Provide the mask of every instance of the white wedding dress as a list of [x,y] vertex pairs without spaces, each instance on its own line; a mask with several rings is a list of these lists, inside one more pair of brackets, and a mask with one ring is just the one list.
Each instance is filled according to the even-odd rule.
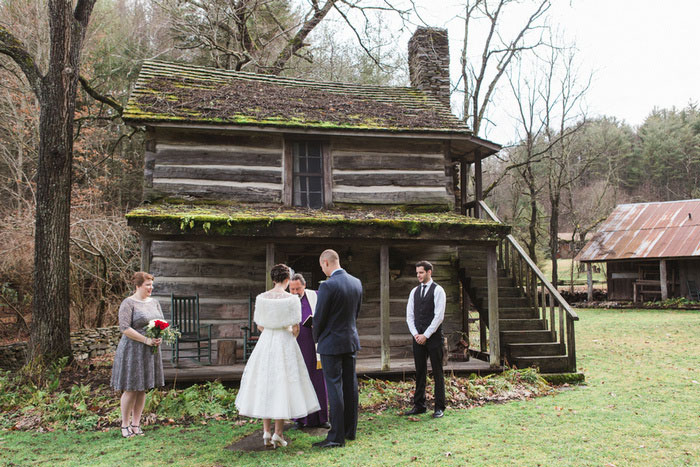
[[254,316],[255,323],[264,328],[243,372],[240,387],[235,403],[240,415],[256,418],[283,419],[301,418],[320,409],[319,402],[307,371],[305,362],[296,340],[291,331],[291,326],[301,321],[301,305],[299,297],[286,293],[282,294],[268,291],[256,297]]

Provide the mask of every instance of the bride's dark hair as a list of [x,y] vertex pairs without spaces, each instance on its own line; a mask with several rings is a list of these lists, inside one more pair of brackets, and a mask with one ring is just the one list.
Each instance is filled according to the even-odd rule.
[[277,283],[281,283],[285,280],[290,278],[291,272],[289,267],[284,264],[278,264],[273,266],[270,272],[270,276],[273,282]]

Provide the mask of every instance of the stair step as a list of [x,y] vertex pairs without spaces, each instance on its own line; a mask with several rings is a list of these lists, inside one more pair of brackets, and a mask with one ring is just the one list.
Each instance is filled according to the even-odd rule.
[[551,342],[554,340],[550,331],[544,330],[521,330],[517,331],[501,331],[500,334],[501,344],[522,343],[544,343]]
[[499,309],[510,308],[529,308],[529,301],[527,297],[499,297]]
[[520,307],[509,308],[507,307],[499,307],[499,319],[538,319],[539,317],[538,312],[530,308]]
[[541,319],[505,319],[501,318],[499,321],[499,329],[502,331],[525,330],[542,330],[546,329],[546,321]]
[[507,354],[512,358],[534,356],[552,356],[561,355],[561,344],[554,342],[548,343],[512,343],[506,345]]
[[535,367],[539,368],[540,373],[561,373],[570,371],[568,367],[569,363],[568,357],[565,355],[559,355],[555,356],[539,356],[519,357],[515,358],[511,363],[519,368],[531,367]]

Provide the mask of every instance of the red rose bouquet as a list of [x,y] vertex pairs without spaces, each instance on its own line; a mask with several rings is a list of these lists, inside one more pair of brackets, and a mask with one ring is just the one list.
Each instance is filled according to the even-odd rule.
[[[181,333],[172,327],[168,322],[158,319],[150,320],[146,328],[145,336],[156,339],[158,338],[162,339],[162,341],[172,345],[181,334]],[[158,350],[158,346],[153,346],[151,351],[155,354]]]

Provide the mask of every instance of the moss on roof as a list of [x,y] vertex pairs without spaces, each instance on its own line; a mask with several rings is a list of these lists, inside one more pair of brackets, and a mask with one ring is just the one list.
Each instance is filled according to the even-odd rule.
[[452,114],[449,108],[435,98],[415,88],[328,83],[231,71],[148,60],[144,64],[123,116],[125,120],[135,122],[200,122],[222,124],[333,129],[470,133],[469,128]]
[[300,237],[385,238],[437,238],[456,241],[467,238],[478,240],[491,241],[510,232],[510,226],[463,216],[452,212],[408,213],[398,210],[346,210],[338,209],[314,210],[273,205],[195,204],[162,203],[141,206],[129,212],[126,216],[130,225],[141,231],[166,234],[195,234],[237,236],[263,236],[276,235]]

